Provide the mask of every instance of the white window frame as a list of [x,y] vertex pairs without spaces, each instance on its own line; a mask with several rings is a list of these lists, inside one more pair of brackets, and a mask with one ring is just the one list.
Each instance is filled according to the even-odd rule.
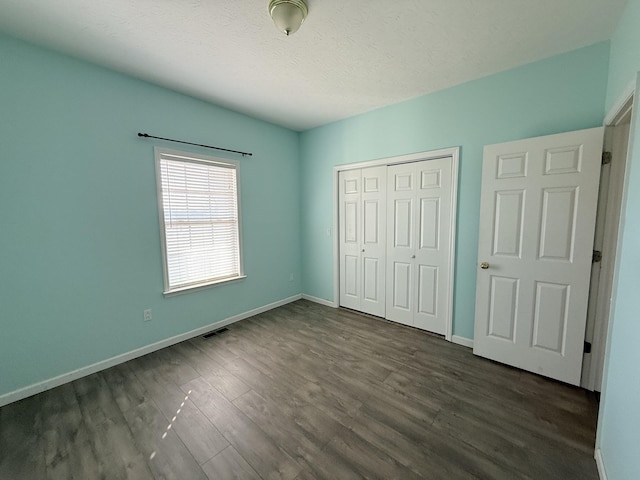
[[[182,293],[196,289],[232,282],[246,277],[243,266],[243,250],[240,193],[240,165],[238,161],[207,156],[190,152],[184,152],[155,147],[154,152],[156,168],[156,181],[161,243],[163,266],[164,288],[163,294],[168,295]],[[236,184],[237,226],[239,261],[239,274],[234,276],[212,279],[173,286],[169,284],[168,258],[165,221],[165,211],[163,203],[163,196],[161,164],[162,159],[174,160],[234,169],[236,173]]]

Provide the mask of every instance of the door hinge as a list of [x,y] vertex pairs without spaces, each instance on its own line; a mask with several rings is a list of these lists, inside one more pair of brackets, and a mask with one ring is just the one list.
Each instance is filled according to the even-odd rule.
[[593,252],[592,259],[592,263],[597,263],[601,262],[602,258],[602,252],[600,251],[594,250]]
[[584,344],[584,353],[591,353],[592,345],[590,342],[585,341]]
[[602,165],[606,165],[611,163],[612,159],[612,153],[607,151],[604,151],[602,154]]

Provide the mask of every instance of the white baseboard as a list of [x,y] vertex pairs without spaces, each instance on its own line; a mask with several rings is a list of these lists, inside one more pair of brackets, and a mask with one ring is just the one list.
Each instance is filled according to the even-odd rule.
[[339,307],[338,306],[338,305],[331,301],[305,294],[302,294],[302,299],[304,299],[316,303],[330,307],[335,308]]
[[464,346],[469,348],[473,348],[474,344],[473,340],[468,338],[459,336],[453,335],[451,339],[452,343]]
[[288,298],[244,312],[206,326],[133,350],[110,358],[28,386],[6,394],[0,395],[0,407],[56,387],[75,380],[150,353],[223,327],[239,321],[301,299],[303,295],[299,294]]
[[600,480],[607,480],[606,469],[605,471],[604,463],[601,450],[602,449],[598,448],[595,451],[594,456],[596,463]]

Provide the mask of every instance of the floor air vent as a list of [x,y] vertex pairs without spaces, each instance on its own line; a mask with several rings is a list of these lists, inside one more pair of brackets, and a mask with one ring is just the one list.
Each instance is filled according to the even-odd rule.
[[228,328],[224,327],[219,329],[218,329],[202,335],[203,338],[207,339],[218,334],[224,333],[224,332],[228,331]]

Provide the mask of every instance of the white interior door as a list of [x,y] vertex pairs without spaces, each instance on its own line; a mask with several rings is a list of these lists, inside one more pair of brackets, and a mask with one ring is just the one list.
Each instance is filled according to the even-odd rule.
[[475,354],[569,383],[578,385],[580,381],[602,149],[603,128],[592,129],[487,146],[484,150],[480,218],[474,347]]
[[380,166],[339,172],[339,227],[340,243],[339,248],[340,262],[340,305],[374,315],[385,317],[385,228],[386,206],[386,166]]
[[452,197],[452,159],[448,157],[420,162],[395,165],[388,167],[388,179],[387,194],[388,198],[387,265],[387,319],[440,334],[446,334],[449,311],[448,290],[451,272],[450,266]]

